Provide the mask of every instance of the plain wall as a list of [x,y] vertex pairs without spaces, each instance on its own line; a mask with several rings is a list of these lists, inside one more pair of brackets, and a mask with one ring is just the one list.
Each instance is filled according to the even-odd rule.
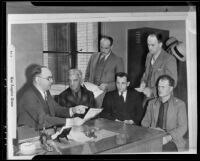
[[126,71],[127,73],[127,52],[128,46],[127,48],[128,40],[128,29],[134,29],[146,27],[161,29],[170,31],[170,36],[174,36],[175,37],[180,41],[184,42],[184,45],[186,41],[185,28],[185,22],[183,21],[142,21],[144,22],[138,21],[139,22],[134,21],[136,22],[102,22],[101,25],[101,34],[106,35],[113,37],[114,41],[113,46],[113,52],[117,55],[121,56],[124,60],[124,63]]
[[11,41],[12,43],[15,47],[15,60],[16,65],[15,69],[16,75],[16,90],[17,92],[22,89],[22,88],[25,84],[27,81],[27,74],[31,73],[27,73],[27,69],[32,65],[34,64],[38,64],[42,65],[43,61],[43,53],[42,30],[42,24],[13,24],[11,28]]

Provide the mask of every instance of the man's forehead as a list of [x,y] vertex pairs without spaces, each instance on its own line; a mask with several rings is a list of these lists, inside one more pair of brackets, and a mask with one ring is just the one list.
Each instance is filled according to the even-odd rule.
[[127,82],[127,78],[125,76],[121,77],[117,76],[117,81],[126,82]]
[[165,79],[164,80],[160,79],[162,80],[159,80],[159,85],[162,86],[168,86],[169,85],[169,81]]
[[100,43],[101,41],[101,44],[106,45],[110,45],[110,41],[107,39],[101,39]]
[[155,42],[153,43],[157,42],[158,42],[158,41],[155,35],[150,35],[150,37],[149,35],[147,39],[149,43],[150,42]]
[[69,79],[80,79],[78,75],[79,74],[70,74],[69,77]]
[[52,75],[51,71],[47,68],[41,68],[41,75],[48,76],[52,76]]

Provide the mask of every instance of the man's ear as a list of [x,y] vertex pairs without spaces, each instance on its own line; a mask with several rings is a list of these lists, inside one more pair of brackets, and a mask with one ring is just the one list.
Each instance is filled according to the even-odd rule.
[[127,82],[127,88],[130,84],[130,82]]
[[170,86],[170,92],[174,91],[173,90],[173,88],[174,87]]
[[162,48],[163,43],[161,41],[159,44],[160,48]]

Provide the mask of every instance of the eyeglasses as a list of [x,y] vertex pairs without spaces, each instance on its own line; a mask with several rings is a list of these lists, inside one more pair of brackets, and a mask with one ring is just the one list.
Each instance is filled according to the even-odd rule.
[[49,80],[47,81],[53,80],[53,76],[48,76],[50,77],[45,78],[38,76],[39,77],[43,79]]

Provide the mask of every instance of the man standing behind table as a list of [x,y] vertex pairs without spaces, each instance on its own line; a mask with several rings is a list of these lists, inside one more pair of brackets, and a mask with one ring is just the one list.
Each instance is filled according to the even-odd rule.
[[173,96],[174,81],[171,77],[167,75],[164,75],[158,78],[158,93],[159,97],[152,100],[148,104],[146,113],[142,121],[142,126],[156,128],[161,129],[167,132],[167,134],[163,139],[163,151],[180,151],[184,150],[185,146],[185,142],[182,136],[186,133],[187,129],[187,119],[186,108],[185,103],[181,100]]
[[82,107],[86,109],[85,113],[81,114],[75,114],[74,117],[79,117],[83,118],[89,109],[90,108],[94,108],[95,106],[95,102],[93,93],[81,85],[82,83],[82,73],[80,70],[76,69],[70,69],[68,73],[69,83],[69,88],[62,92],[58,97],[58,102],[59,104],[68,108],[75,107]]
[[102,108],[103,106],[103,110],[99,117],[101,117],[112,120],[118,121],[122,121],[125,122],[123,123],[140,125],[141,120],[143,115],[142,100],[140,95],[141,94],[131,89],[127,89],[130,83],[128,76],[126,73],[121,72],[116,74],[115,79],[116,77],[116,82],[117,90],[112,91],[107,93],[106,94],[104,98]]
[[[26,125],[27,126],[37,129],[41,129],[45,127],[46,128],[56,126],[61,126],[65,125],[66,121],[66,118],[70,118],[74,113],[78,113],[80,114],[85,112],[86,108],[87,107],[77,107],[69,108],[62,107],[56,103],[50,94],[49,89],[50,89],[53,82],[53,77],[51,72],[47,67],[38,65],[32,71],[32,84],[24,93],[20,100],[18,109],[17,122],[18,126]],[[76,125],[80,125],[84,122],[82,118],[76,117],[78,118],[69,119],[69,121],[73,121]]]
[[[140,91],[144,93],[146,97],[146,99],[144,100],[148,100],[151,98],[157,97],[156,82],[159,76],[166,74],[170,76],[174,79],[175,83],[175,87],[177,83],[177,65],[175,57],[169,54],[165,51],[162,48],[163,43],[162,42],[162,35],[159,33],[152,33],[148,35],[147,41],[149,52],[146,59],[145,67],[145,71],[141,80],[140,87]],[[144,105],[145,103],[146,101],[144,101]]]
[[90,59],[86,70],[85,78],[85,82],[89,82],[93,83],[98,86],[100,87],[98,88],[104,91],[104,93],[101,97],[97,103],[99,105],[96,105],[100,108],[103,100],[103,98],[106,92],[114,90],[116,88],[115,85],[115,74],[118,72],[124,72],[124,68],[123,59],[119,57],[112,52],[113,42],[113,38],[112,38],[108,36],[102,36],[100,40],[100,53],[93,54]]

